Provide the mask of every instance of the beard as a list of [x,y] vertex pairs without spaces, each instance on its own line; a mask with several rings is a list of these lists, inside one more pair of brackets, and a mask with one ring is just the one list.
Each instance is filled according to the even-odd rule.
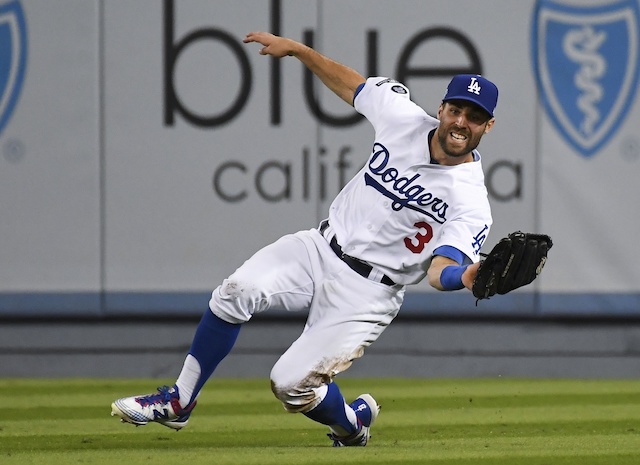
[[[479,146],[480,137],[474,137],[471,135],[467,135],[466,144],[463,146],[459,146],[453,147],[449,142],[448,137],[453,128],[444,129],[441,125],[437,131],[437,136],[439,144],[446,155],[455,158],[467,156],[471,152]],[[461,131],[453,131],[457,133]]]

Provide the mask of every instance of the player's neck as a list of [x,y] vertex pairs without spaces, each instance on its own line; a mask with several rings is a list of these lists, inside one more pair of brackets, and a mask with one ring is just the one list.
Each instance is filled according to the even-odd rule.
[[439,158],[432,155],[432,159],[435,160],[438,164],[446,166],[455,166],[460,164],[472,162],[473,161],[473,157],[471,153],[470,153],[465,156],[455,156],[455,157],[444,154],[444,156]]

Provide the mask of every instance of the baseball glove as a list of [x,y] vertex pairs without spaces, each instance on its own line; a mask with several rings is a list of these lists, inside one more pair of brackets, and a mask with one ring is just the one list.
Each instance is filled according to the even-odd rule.
[[517,231],[500,240],[480,264],[472,288],[473,295],[479,300],[486,299],[496,294],[504,294],[530,283],[540,274],[546,262],[548,250],[553,246],[550,236],[542,234],[525,233]]

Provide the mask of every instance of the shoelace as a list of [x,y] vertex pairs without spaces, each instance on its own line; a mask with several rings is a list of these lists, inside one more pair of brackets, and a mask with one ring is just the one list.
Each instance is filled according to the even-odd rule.
[[172,394],[173,393],[169,392],[171,388],[165,385],[157,388],[158,394],[153,394],[135,399],[139,404],[144,407],[154,404],[161,403],[167,404],[171,401]]

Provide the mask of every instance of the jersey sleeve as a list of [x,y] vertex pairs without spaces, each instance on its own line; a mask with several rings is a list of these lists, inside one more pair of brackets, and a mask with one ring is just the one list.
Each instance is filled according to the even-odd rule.
[[454,220],[448,223],[442,231],[439,237],[433,254],[437,254],[437,249],[446,250],[446,246],[455,248],[467,257],[473,263],[480,261],[480,250],[489,233],[492,222],[490,217],[488,217],[477,222],[473,222],[458,220]]
[[379,131],[392,124],[396,127],[402,119],[413,118],[417,115],[421,116],[426,115],[423,110],[412,102],[410,98],[410,92],[408,88],[394,79],[382,77],[369,77],[357,93],[354,99],[354,108],[369,120],[375,130]]

